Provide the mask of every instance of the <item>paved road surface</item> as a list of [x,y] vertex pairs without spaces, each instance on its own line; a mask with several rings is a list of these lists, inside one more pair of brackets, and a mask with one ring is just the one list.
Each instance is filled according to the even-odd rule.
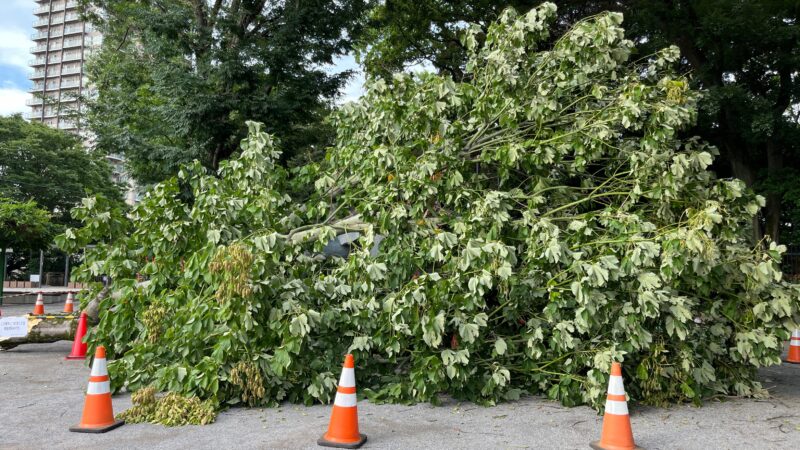
[[[81,362],[63,360],[72,346],[68,341],[50,344],[24,345],[0,354],[0,449],[218,449],[317,448],[314,441],[326,430],[330,409],[324,406],[307,407],[292,405],[271,409],[251,409],[235,408],[222,413],[213,425],[170,428],[147,424],[128,425],[101,435],[70,433],[67,428],[80,420],[89,369]],[[360,427],[369,437],[365,449],[470,448],[588,449],[588,443],[600,437],[601,419],[588,407],[567,408],[543,399],[532,397],[491,408],[450,401],[439,407],[423,404],[411,406],[359,404]],[[709,402],[703,407],[680,406],[667,409],[646,407],[632,408],[632,424],[637,444],[648,449],[790,449],[800,447],[800,366],[787,365],[763,370],[760,375],[774,396],[767,400],[737,399]],[[115,413],[131,406],[129,394],[114,397]],[[3,315],[13,315],[27,311],[4,307]]]

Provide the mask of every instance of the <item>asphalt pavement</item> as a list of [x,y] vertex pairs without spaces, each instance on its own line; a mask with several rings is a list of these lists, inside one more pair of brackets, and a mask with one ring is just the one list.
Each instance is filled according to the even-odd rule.
[[[0,449],[221,449],[316,448],[316,440],[327,428],[331,406],[318,405],[310,407],[286,404],[278,408],[233,408],[219,414],[215,423],[204,426],[167,427],[149,424],[129,424],[104,434],[71,433],[67,429],[80,420],[89,370],[83,361],[64,361],[72,343],[64,341],[50,344],[28,344],[0,353]],[[375,405],[363,400],[358,405],[361,432],[369,436],[364,448],[407,449],[425,448],[482,449],[490,448],[587,449],[589,442],[599,439],[603,419],[588,407],[567,408],[540,397],[528,397],[519,401],[488,407],[445,399],[443,405]],[[699,408],[688,405],[660,408],[631,405],[631,420],[636,444],[647,449],[787,449],[800,447],[800,365],[785,365],[761,370],[760,375],[772,398],[762,400],[734,398],[709,401]],[[116,414],[131,406],[130,394],[114,396],[113,404]],[[27,308],[3,307],[3,315],[25,314]]]

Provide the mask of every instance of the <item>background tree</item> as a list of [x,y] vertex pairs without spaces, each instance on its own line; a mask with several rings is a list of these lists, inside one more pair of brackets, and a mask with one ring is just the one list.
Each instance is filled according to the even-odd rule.
[[84,7],[101,7],[105,14],[91,16],[104,35],[103,47],[89,68],[90,79],[97,85],[98,97],[89,105],[88,126],[97,136],[96,147],[105,151],[125,153],[135,178],[141,181],[157,181],[175,173],[180,164],[199,159],[205,166],[214,168],[233,153],[246,132],[245,119],[262,121],[283,143],[287,159],[300,153],[317,150],[329,144],[333,132],[322,123],[349,72],[333,74],[326,66],[350,49],[352,39],[360,35],[360,22],[369,0],[290,0],[279,2],[260,0],[207,0],[138,2],[123,0],[83,0]]
[[19,201],[35,200],[37,204],[49,212],[55,225],[74,224],[68,212],[86,196],[101,194],[113,200],[122,201],[119,186],[112,182],[112,171],[104,156],[82,147],[78,136],[52,128],[37,122],[27,122],[18,115],[0,118],[0,196]]
[[6,251],[12,248],[17,255],[23,250],[39,250],[49,245],[56,229],[50,221],[50,214],[33,201],[20,202],[0,196],[0,306],[3,302],[3,288],[2,283],[5,279],[6,271]]
[[[800,240],[800,216],[798,192],[794,186],[800,171],[798,108],[800,101],[800,48],[800,3],[790,0],[688,0],[576,1],[558,1],[559,18],[550,43],[578,20],[605,10],[622,11],[625,15],[628,36],[639,44],[639,51],[646,54],[670,44],[678,44],[682,54],[682,70],[691,73],[694,85],[705,91],[696,128],[690,131],[717,145],[721,153],[714,168],[722,176],[735,176],[768,198],[760,220],[754,220],[756,239],[766,233],[778,242],[782,231],[788,240]],[[454,2],[438,0],[388,0],[372,10],[368,27],[361,44],[361,57],[369,74],[382,76],[414,63],[428,63],[441,73],[448,73],[457,80],[463,77],[467,54],[459,39],[469,23],[477,23],[483,32],[503,8],[537,4],[538,1],[503,1],[465,0]]]
[[[93,195],[101,195],[120,205],[122,201],[120,188],[112,180],[112,171],[104,156],[82,147],[78,136],[34,122],[27,122],[17,115],[9,117],[0,117],[0,196],[19,202],[35,201],[37,206],[46,210],[55,233],[61,231],[65,226],[77,223],[70,214],[70,210],[81,202],[82,198]],[[8,261],[8,273],[18,273],[30,267],[31,255],[19,249],[41,250],[44,246],[17,246]]]

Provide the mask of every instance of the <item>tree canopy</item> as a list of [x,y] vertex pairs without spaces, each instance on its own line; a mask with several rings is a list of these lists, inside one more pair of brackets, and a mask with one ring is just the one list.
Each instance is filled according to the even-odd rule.
[[[221,163],[217,174],[209,174],[198,161],[152,189],[126,219],[110,211],[100,202],[88,201],[75,212],[86,225],[59,238],[66,249],[97,240],[78,276],[83,280],[106,273],[115,280],[116,294],[101,301],[100,323],[90,331],[88,342],[108,345],[114,388],[169,390],[222,404],[272,405],[285,400],[299,402],[330,401],[335,392],[335,375],[347,350],[357,354],[361,390],[375,401],[436,401],[441,392],[487,404],[518,397],[522,392],[542,393],[567,405],[589,403],[601,409],[611,361],[624,361],[630,398],[654,404],[691,401],[718,394],[758,395],[762,390],[756,379],[756,368],[779,363],[782,345],[798,322],[800,287],[783,282],[779,265],[784,246],[750,244],[745,236],[763,200],[738,180],[718,179],[709,169],[716,151],[701,140],[680,135],[696,121],[698,95],[675,69],[681,55],[675,46],[629,60],[635,44],[624,37],[621,14],[606,13],[579,22],[555,40],[549,32],[559,18],[552,2],[522,15],[508,9],[488,28],[470,27],[461,38],[468,57],[463,80],[435,74],[401,74],[369,82],[365,96],[336,115],[337,140],[322,163],[305,165],[292,180],[278,164],[281,151],[262,125],[251,122],[239,156]],[[321,249],[343,232],[358,232],[346,257],[326,257]],[[314,190],[304,200],[290,197],[291,183],[313,184]],[[149,278],[143,285],[134,283],[137,272]]]
[[113,183],[111,169],[103,155],[84,149],[78,136],[51,128],[38,122],[28,122],[18,115],[0,118],[0,196],[23,202],[33,200],[50,214],[54,223],[62,225],[78,223],[71,220],[69,212],[84,197],[99,194],[120,202],[122,201],[120,188]]
[[102,8],[103,14],[92,17],[104,36],[103,45],[89,66],[89,76],[98,91],[97,99],[89,102],[88,126],[96,135],[96,147],[105,151],[125,153],[134,178],[144,182],[159,181],[176,173],[180,165],[196,159],[213,169],[236,151],[238,142],[246,133],[245,119],[261,121],[288,149],[285,158],[316,152],[321,154],[334,133],[322,123],[350,72],[333,73],[329,67],[334,58],[347,52],[353,39],[359,35],[366,0],[290,0],[279,2],[248,0],[130,2],[126,0],[82,0],[87,9]]
[[37,205],[35,201],[19,202],[0,196],[0,252],[5,252],[6,249],[14,249],[15,251],[32,249],[37,250],[45,247],[50,244],[56,229],[50,221],[50,214]]
[[[718,147],[721,154],[713,168],[722,176],[735,176],[767,197],[766,208],[757,223],[756,235],[769,234],[776,242],[782,232],[789,241],[800,239],[800,200],[795,184],[800,168],[800,118],[797,106],[800,102],[800,5],[794,0],[695,0],[621,1],[609,0],[581,1],[558,1],[559,13],[554,39],[578,20],[608,10],[624,12],[626,18],[628,37],[638,43],[642,55],[672,44],[681,48],[680,71],[689,73],[693,84],[704,91],[695,128],[691,130]],[[483,39],[489,23],[507,6],[536,5],[539,1],[429,0],[387,0],[374,8],[360,47],[362,59],[368,72],[375,76],[386,76],[410,64],[424,63],[459,80],[464,76],[468,53],[461,41],[469,23],[477,24],[481,31],[477,39]]]

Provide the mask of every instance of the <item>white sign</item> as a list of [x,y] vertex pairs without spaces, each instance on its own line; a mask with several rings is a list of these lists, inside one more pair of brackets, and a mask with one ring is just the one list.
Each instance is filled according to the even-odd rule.
[[36,274],[36,275],[31,274],[33,275],[30,275],[30,282],[32,282],[36,283],[40,282],[40,275]]
[[0,337],[25,337],[28,333],[28,322],[27,317],[4,317],[0,319]]

